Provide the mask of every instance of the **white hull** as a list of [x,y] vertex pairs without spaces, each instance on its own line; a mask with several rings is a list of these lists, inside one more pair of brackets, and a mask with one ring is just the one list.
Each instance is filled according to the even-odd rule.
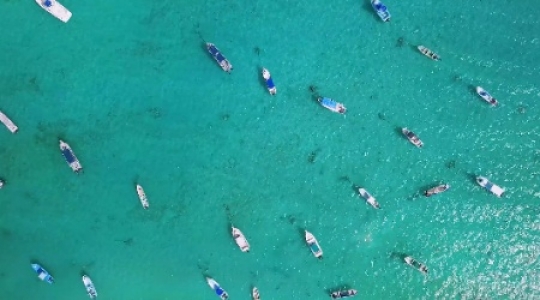
[[144,209],[148,209],[149,207],[149,203],[146,195],[142,187],[143,186],[141,186],[137,184],[136,187],[137,193],[141,203]]
[[260,296],[259,291],[255,286],[252,290],[252,299],[255,300],[260,300]]
[[232,231],[233,239],[234,237],[236,243],[243,253],[244,252],[249,252],[250,250],[250,246],[247,240],[243,234],[238,228],[232,227]]
[[380,209],[380,205],[379,204],[374,197],[370,194],[364,189],[363,188],[359,188],[359,193],[366,201],[369,204],[376,209]]
[[269,71],[265,68],[263,68],[262,73],[262,75],[267,84],[267,88],[270,94],[272,95],[276,95],[277,91],[277,89],[274,84],[273,86],[273,80],[272,83],[273,87],[268,86],[268,80],[271,80],[271,75]]
[[417,147],[420,148],[422,148],[424,144],[423,143],[419,137],[413,132],[409,130],[407,129],[409,128],[402,128],[402,132],[409,141],[411,143]]
[[427,274],[428,270],[428,269],[424,264],[420,263],[409,256],[408,256],[404,258],[405,262],[410,266],[424,274]]
[[491,182],[486,178],[481,176],[476,177],[476,182],[481,186],[498,197],[502,197],[503,193],[504,195],[505,190],[499,186]]
[[0,110],[0,120],[12,133],[16,133],[18,131],[18,127],[3,113]]
[[84,284],[88,294],[91,299],[93,299],[97,298],[97,292],[91,280],[88,276],[84,275],[82,278],[82,280]]
[[494,98],[485,90],[481,87],[479,85],[476,89],[477,94],[485,101],[491,105],[493,106],[497,106],[498,105],[498,101]]
[[74,161],[71,162],[67,161],[67,159],[65,156],[66,160],[67,163],[74,172],[78,172],[82,170],[83,168],[81,164],[71,148],[67,143],[61,140],[59,142],[61,151],[68,150],[69,150],[70,153],[74,160]]
[[314,235],[309,232],[306,229],[305,231],[305,238],[308,245],[309,245],[313,255],[317,258],[321,258],[323,254],[323,251]]
[[440,56],[424,46],[421,45],[417,47],[420,52],[431,59],[436,61],[441,60]]
[[40,6],[45,10],[57,18],[65,23],[67,23],[73,14],[68,10],[61,4],[57,1],[53,0],[50,0],[51,5],[48,7],[44,4],[47,0],[36,0],[36,3]]

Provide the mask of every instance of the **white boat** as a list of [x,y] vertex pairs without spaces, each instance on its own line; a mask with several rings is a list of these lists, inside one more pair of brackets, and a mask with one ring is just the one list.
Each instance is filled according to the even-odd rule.
[[98,298],[97,297],[98,295],[94,285],[92,281],[88,276],[84,275],[83,274],[82,279],[83,282],[89,297],[92,299]]
[[405,127],[406,128],[402,128],[402,132],[409,141],[414,145],[419,148],[423,147],[423,143],[415,133],[409,130]]
[[318,97],[318,102],[324,107],[332,111],[337,113],[344,114],[346,113],[346,108],[343,104],[326,97]]
[[373,8],[384,23],[385,22],[390,21],[391,15],[386,6],[379,0],[371,0],[371,3]]
[[237,245],[238,245],[242,252],[249,252],[250,250],[250,246],[247,240],[243,234],[238,228],[232,227],[232,235]]
[[305,238],[308,245],[311,251],[316,258],[322,258],[323,252],[323,251],[314,235],[306,230],[305,231]]
[[67,23],[70,19],[72,15],[72,13],[56,0],[36,0],[36,3],[40,6],[45,10],[51,14],[65,23]]
[[485,90],[482,87],[478,86],[477,85],[476,90],[477,94],[483,99],[487,102],[493,106],[497,106],[498,105],[498,101],[493,97]]
[[206,43],[206,46],[208,51],[223,70],[229,73],[233,70],[233,66],[224,56],[216,46],[212,43]]
[[229,296],[228,295],[228,294],[224,289],[220,287],[219,283],[212,278],[208,277],[206,279],[208,284],[214,291],[218,297],[223,300],[227,300]]
[[498,197],[500,197],[504,194],[505,190],[504,189],[488,180],[486,177],[479,176],[476,178],[476,182],[481,186]]
[[0,179],[0,189],[2,189],[5,183],[4,180]]
[[31,265],[33,269],[36,273],[37,274],[39,279],[46,282],[50,284],[54,283],[54,279],[43,267],[38,264],[31,264]]
[[426,274],[428,273],[428,269],[427,266],[417,261],[413,258],[410,256],[408,256],[404,258],[404,259],[407,264],[421,272],[421,273]]
[[146,195],[141,185],[137,184],[136,186],[136,190],[141,203],[144,209],[148,209],[149,207],[149,203]]
[[431,59],[437,61],[441,60],[440,56],[434,52],[424,46],[421,45],[417,47],[420,52]]
[[373,196],[363,188],[359,188],[358,191],[361,197],[363,197],[366,201],[369,204],[376,209],[380,209],[380,205],[379,204]]
[[444,184],[432,188],[425,191],[424,194],[427,197],[444,192],[450,188],[450,185],[446,184]]
[[341,299],[350,298],[354,297],[357,293],[357,290],[351,289],[347,290],[341,290],[333,292],[330,295],[332,299]]
[[271,95],[275,95],[277,93],[277,89],[275,85],[272,80],[270,72],[265,68],[262,69],[262,74],[263,78],[265,81],[268,90]]
[[18,131],[18,127],[2,112],[0,110],[0,120],[12,133],[16,133]]
[[252,299],[255,300],[260,300],[260,296],[259,291],[256,287],[253,287],[252,292]]
[[71,148],[68,144],[61,140],[59,140],[61,152],[69,166],[71,167],[74,172],[78,172],[82,170],[83,168],[79,161],[75,155]]

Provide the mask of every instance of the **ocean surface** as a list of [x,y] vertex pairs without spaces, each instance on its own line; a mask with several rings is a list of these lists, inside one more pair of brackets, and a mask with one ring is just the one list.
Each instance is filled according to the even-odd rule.
[[[0,193],[0,299],[88,299],[80,275],[90,275],[101,299],[155,300],[176,299],[218,299],[203,278],[211,275],[229,294],[231,299],[250,299],[251,287],[258,286],[262,299],[328,299],[331,289],[357,288],[357,299],[540,299],[540,19],[540,2],[534,0],[385,1],[393,17],[389,24],[380,21],[367,0],[324,1],[320,0],[116,1],[61,1],[74,15],[66,25],[31,1],[7,0],[0,2],[2,37],[0,45],[0,109],[20,127],[16,135],[0,126],[0,177],[7,181]],[[69,143],[85,168],[83,174],[72,173],[58,149],[59,138]],[[235,67],[231,75],[223,72],[205,49],[203,41],[214,42]],[[345,104],[349,112],[344,116],[330,112],[315,101],[310,85],[320,94]],[[484,175],[507,190],[500,200],[474,183],[474,175]],[[304,228],[315,234],[325,254],[322,260],[315,259],[304,241]],[[230,225],[240,228],[251,243],[251,253],[241,253],[231,236]],[[260,77],[261,66],[268,67],[279,90],[276,96],[269,95]],[[29,263],[38,262],[57,279],[53,286],[38,280]],[[365,187],[381,203],[381,211],[368,206],[354,191],[357,186]],[[426,143],[422,150],[411,145],[399,131],[407,126]],[[407,254],[430,267],[427,277],[402,262]],[[421,196],[423,190],[441,183],[451,184],[450,191],[428,198]],[[474,93],[479,84],[500,101],[494,109]],[[148,210],[141,208],[135,189],[136,182],[143,186],[151,204]],[[441,55],[442,61],[431,61],[415,49],[422,44]]]

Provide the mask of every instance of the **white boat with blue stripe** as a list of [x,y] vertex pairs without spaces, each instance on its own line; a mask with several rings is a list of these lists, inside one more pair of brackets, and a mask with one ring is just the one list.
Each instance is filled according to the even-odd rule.
[[498,101],[485,90],[482,87],[478,86],[476,87],[476,91],[478,95],[492,106],[496,106],[498,105]]
[[42,7],[45,10],[57,18],[65,23],[67,23],[71,17],[72,13],[56,0],[36,0],[36,3]]
[[318,102],[324,107],[332,111],[337,113],[344,114],[346,113],[346,107],[341,103],[335,101],[330,98],[324,97],[318,97]]
[[306,242],[308,245],[313,255],[317,258],[321,259],[323,256],[323,251],[314,235],[306,230],[305,231],[305,236]]
[[82,278],[82,280],[88,295],[90,298],[91,299],[96,299],[98,295],[97,292],[97,291],[91,279],[87,275],[83,275]]
[[228,295],[228,294],[224,289],[220,287],[219,283],[212,278],[208,277],[206,279],[208,284],[214,291],[218,297],[223,300],[227,300],[229,296]]
[[212,43],[206,43],[206,46],[208,51],[223,70],[229,73],[232,71],[233,67],[231,63],[226,59],[216,46]]
[[386,6],[379,0],[371,0],[371,3],[373,8],[376,12],[383,22],[389,22],[391,17],[391,15]]
[[268,90],[271,95],[275,95],[277,93],[277,89],[271,77],[271,75],[269,71],[265,68],[263,68],[262,71],[262,75],[264,79]]
[[50,284],[54,283],[54,278],[42,267],[38,264],[31,264],[32,267],[37,274],[39,279],[46,282]]
[[66,161],[73,171],[77,173],[83,169],[83,168],[79,161],[75,155],[71,148],[68,144],[61,140],[59,141],[60,145],[60,150]]
[[481,176],[476,177],[476,182],[482,187],[493,194],[498,197],[502,197],[503,193],[504,195],[505,190],[499,186],[495,184],[485,177]]

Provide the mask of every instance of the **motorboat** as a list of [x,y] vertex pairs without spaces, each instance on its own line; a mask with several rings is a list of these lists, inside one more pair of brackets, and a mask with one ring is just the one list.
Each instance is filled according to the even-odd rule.
[[332,299],[341,299],[350,298],[356,295],[357,294],[357,290],[351,289],[347,290],[341,290],[333,292],[330,295]]
[[409,141],[414,145],[419,148],[423,147],[423,143],[420,139],[416,134],[405,127],[406,128],[402,128],[402,132]]
[[36,3],[40,6],[45,10],[57,18],[65,23],[67,23],[70,19],[72,15],[72,13],[56,0],[36,0]]
[[311,251],[316,258],[322,258],[323,254],[323,251],[314,235],[306,230],[305,231],[305,238],[308,245]]
[[432,188],[425,191],[424,194],[426,197],[430,197],[430,196],[444,192],[450,188],[450,185],[446,184],[442,184]]
[[214,291],[218,297],[223,300],[227,300],[229,296],[228,295],[228,294],[224,289],[220,287],[219,283],[212,278],[208,277],[206,279],[208,284]]
[[92,299],[96,299],[98,295],[94,285],[91,279],[87,275],[83,275],[82,278],[82,280],[86,289],[88,296]]
[[265,68],[262,69],[262,73],[263,79],[264,79],[268,90],[271,95],[275,95],[277,93],[277,89],[271,77],[271,75],[269,71]]
[[2,189],[5,184],[5,181],[1,179],[0,180],[0,189]]
[[421,272],[421,273],[426,274],[428,273],[428,269],[427,266],[417,261],[413,258],[410,256],[408,256],[404,258],[404,259],[407,264]]
[[371,0],[371,4],[373,8],[384,23],[385,22],[390,21],[391,15],[386,6],[379,0]]
[[361,197],[363,197],[366,201],[369,204],[376,209],[380,209],[380,205],[372,195],[363,188],[359,188],[358,191]]
[[477,176],[476,181],[480,186],[484,188],[498,197],[502,197],[505,191],[504,189],[488,180],[487,178],[482,176]]
[[232,65],[223,55],[216,46],[212,43],[206,43],[206,46],[208,51],[223,70],[229,73],[233,70],[233,66]]
[[332,111],[337,113],[344,114],[346,113],[346,107],[341,103],[335,101],[330,98],[324,97],[318,97],[318,102],[324,107]]
[[83,169],[83,168],[79,161],[75,155],[71,148],[68,144],[61,140],[59,141],[60,145],[60,150],[66,161],[73,171],[77,173]]
[[253,286],[252,293],[252,299],[255,300],[260,300],[260,296],[258,288],[254,287]]
[[491,105],[493,106],[497,106],[498,105],[498,101],[493,97],[485,90],[482,87],[478,86],[477,85],[476,90],[477,94],[483,99]]
[[249,252],[250,250],[250,246],[247,240],[244,235],[238,228],[232,227],[232,235],[236,243],[243,253],[244,252]]
[[37,274],[39,279],[46,282],[50,284],[54,283],[54,278],[42,267],[38,264],[31,264],[31,265],[33,269]]
[[16,133],[18,131],[18,127],[2,112],[0,110],[0,120],[12,133]]
[[437,61],[441,60],[441,57],[437,54],[431,50],[422,45],[420,45],[417,47],[420,52],[431,59]]
[[141,203],[144,209],[148,209],[149,207],[149,203],[146,195],[142,186],[138,184],[136,186],[136,190]]

